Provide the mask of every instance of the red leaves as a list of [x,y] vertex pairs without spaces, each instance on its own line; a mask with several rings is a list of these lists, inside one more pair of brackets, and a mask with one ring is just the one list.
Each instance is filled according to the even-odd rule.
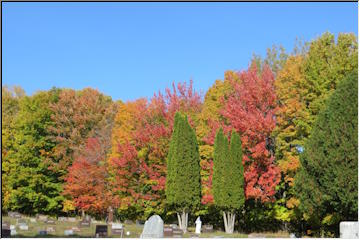
[[228,121],[223,130],[227,132],[233,128],[241,134],[242,138],[242,143],[244,151],[245,171],[246,194],[247,198],[257,198],[263,201],[270,200],[275,193],[275,187],[280,180],[279,169],[275,166],[274,159],[267,150],[266,139],[270,137],[275,125],[275,119],[276,97],[274,89],[274,79],[271,71],[266,65],[260,76],[257,73],[257,69],[254,63],[248,71],[241,72],[239,75],[240,81],[231,81],[234,90],[225,104],[225,106],[221,113]]
[[201,96],[192,90],[192,80],[189,85],[179,83],[176,88],[173,83],[173,90],[166,89],[165,97],[162,93],[155,94],[149,103],[144,99],[126,103],[122,105],[116,118],[116,123],[113,130],[113,147],[112,156],[110,163],[115,171],[116,183],[122,195],[127,197],[128,200],[121,203],[123,207],[128,206],[130,198],[134,204],[142,204],[143,201],[164,201],[164,191],[166,179],[166,161],[169,143],[172,131],[175,111],[180,111],[189,113],[189,118],[193,117],[201,110]]

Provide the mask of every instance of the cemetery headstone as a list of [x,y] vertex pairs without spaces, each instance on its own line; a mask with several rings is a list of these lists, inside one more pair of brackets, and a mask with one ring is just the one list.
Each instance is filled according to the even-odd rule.
[[6,222],[2,222],[1,235],[1,237],[5,238],[9,238],[11,236],[10,223]]
[[164,237],[172,237],[173,235],[173,228],[169,227],[164,227]]
[[36,221],[37,223],[36,218],[30,218],[30,222],[32,223],[36,223]]
[[79,228],[75,226],[76,227],[72,227],[72,230],[75,232],[80,232],[80,229]]
[[44,236],[47,235],[47,231],[43,230],[40,230],[39,233],[40,236]]
[[15,212],[9,211],[8,214],[9,217],[14,218],[21,218],[21,214],[19,212]]
[[154,215],[150,217],[145,223],[142,234],[141,234],[140,238],[162,238],[164,234],[164,225],[163,221],[160,216],[156,215]]
[[67,217],[58,217],[58,221],[60,222],[64,222],[67,221]]
[[48,217],[45,215],[39,215],[36,217],[40,220],[38,221],[43,221],[43,222],[47,221]]
[[136,220],[136,226],[140,227],[144,226],[145,221],[141,220]]
[[56,223],[57,222],[53,219],[49,219],[45,221],[45,223],[51,225],[55,225]]
[[183,236],[183,231],[180,229],[173,229],[173,237],[176,238],[182,238]]
[[10,225],[10,230],[15,230],[16,228],[16,226],[14,225]]
[[10,234],[11,236],[15,236],[17,233],[16,229],[11,229],[10,232],[11,230]]
[[203,230],[201,230],[205,233],[208,233],[213,232],[213,225],[203,225]]
[[111,227],[111,233],[114,235],[121,235],[122,238],[124,231],[123,225],[120,223],[113,223]]
[[170,224],[169,226],[174,229],[177,229],[178,227],[178,225],[176,224]]
[[195,222],[196,226],[195,232],[196,234],[200,234],[201,232],[201,227],[202,223],[200,217],[198,217]]
[[10,229],[10,223],[8,222],[4,222],[6,221],[2,222],[2,229]]
[[79,224],[80,228],[89,227],[90,227],[91,221],[87,219],[83,219],[83,220],[79,222]]
[[20,224],[22,225],[19,225],[19,229],[23,231],[28,231],[29,229],[28,225],[24,224]]
[[76,222],[76,218],[74,217],[68,217],[67,220],[69,222]]
[[54,233],[55,232],[55,228],[52,226],[48,226],[46,229],[47,232],[50,233]]
[[133,221],[129,220],[125,220],[124,223],[129,225],[133,224]]
[[348,221],[350,222],[340,222],[340,238],[345,238],[350,239],[359,238],[359,222],[352,222]]
[[27,223],[28,222],[24,219],[17,219],[16,223],[17,221],[17,225],[26,225]]
[[65,236],[69,236],[74,235],[74,231],[71,229],[67,230],[65,230],[64,233]]
[[96,225],[95,237],[107,237],[108,233],[108,226],[106,225]]

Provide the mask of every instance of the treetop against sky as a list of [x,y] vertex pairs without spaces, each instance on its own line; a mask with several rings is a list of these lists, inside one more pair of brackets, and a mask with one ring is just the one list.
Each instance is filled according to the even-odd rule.
[[352,32],[357,34],[357,3],[192,3],[15,3],[7,2],[2,4],[3,10],[3,68],[2,76],[3,84],[12,85],[21,85],[29,96],[38,90],[47,90],[53,86],[80,89],[87,87],[95,88],[117,100],[133,100],[140,97],[151,97],[153,93],[171,86],[172,81],[181,82],[194,79],[194,88],[205,93],[216,79],[222,79],[225,70],[246,70],[254,53],[264,56],[267,48],[282,44],[290,53],[297,37],[309,42],[327,31],[337,34],[343,32]]

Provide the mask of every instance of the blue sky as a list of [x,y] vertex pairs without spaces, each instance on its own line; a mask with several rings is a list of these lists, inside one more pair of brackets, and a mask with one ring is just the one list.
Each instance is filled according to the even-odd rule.
[[115,100],[133,100],[140,97],[150,97],[156,92],[170,86],[172,82],[186,81],[193,79],[195,89],[204,93],[217,79],[222,79],[225,70],[241,70],[247,68],[253,52],[264,56],[267,48],[275,44],[281,44],[290,52],[293,48],[297,36],[309,42],[327,30],[335,34],[342,32],[353,32],[358,35],[357,3],[196,3],[33,3],[8,3],[2,3],[2,84],[22,86],[29,95],[38,90],[47,90],[53,86],[80,89],[87,87],[93,87],[110,96]]

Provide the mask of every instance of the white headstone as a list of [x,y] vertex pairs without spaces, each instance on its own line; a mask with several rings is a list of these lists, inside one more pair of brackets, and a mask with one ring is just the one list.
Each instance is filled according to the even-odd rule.
[[201,232],[201,227],[202,223],[200,217],[198,217],[195,222],[196,226],[195,232],[196,234],[200,234]]
[[28,231],[28,225],[21,224],[23,225],[19,225],[19,229],[24,231]]
[[340,222],[340,238],[346,238],[348,239],[359,238],[359,223],[354,221],[355,222]]
[[112,229],[122,229],[123,227],[124,226],[120,223],[112,223]]
[[16,229],[15,225],[10,225],[10,230],[15,230]]
[[140,238],[163,238],[164,225],[163,221],[160,216],[156,215],[154,215],[150,217],[145,223],[142,234],[141,234]]
[[70,230],[65,230],[64,233],[65,236],[70,236],[74,234],[74,232],[71,228]]
[[17,234],[16,229],[11,229],[11,234],[10,232],[11,236],[15,236]]

